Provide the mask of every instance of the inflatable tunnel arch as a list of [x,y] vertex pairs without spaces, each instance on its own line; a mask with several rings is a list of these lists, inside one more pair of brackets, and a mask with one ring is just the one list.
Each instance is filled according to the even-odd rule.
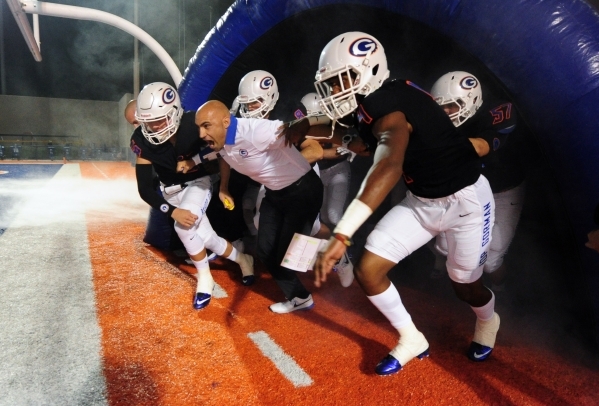
[[[279,82],[280,90],[285,82],[288,90],[280,99],[297,98],[311,91],[319,53],[327,42],[337,34],[348,31],[365,31],[377,37],[385,47],[387,55],[398,54],[397,60],[389,63],[392,74],[399,71],[409,79],[419,75],[423,86],[430,86],[430,80],[450,70],[470,70],[480,75],[484,85],[486,73],[477,68],[477,63],[489,70],[487,79],[508,93],[535,134],[541,149],[552,169],[547,175],[556,179],[563,208],[563,214],[573,245],[577,247],[576,264],[572,264],[572,272],[578,272],[589,290],[586,294],[593,310],[595,322],[599,318],[599,286],[599,254],[584,247],[587,233],[593,228],[592,213],[599,200],[599,121],[596,111],[599,106],[599,13],[583,0],[551,0],[541,1],[507,0],[500,2],[469,0],[237,0],[200,45],[185,73],[179,89],[185,109],[195,109],[211,97],[232,102],[240,78],[251,69],[271,70]],[[427,64],[436,57],[448,62],[444,68]],[[461,49],[454,55],[445,46],[451,42]],[[462,57],[463,65],[455,66],[456,55]],[[424,39],[428,46],[418,48]]]

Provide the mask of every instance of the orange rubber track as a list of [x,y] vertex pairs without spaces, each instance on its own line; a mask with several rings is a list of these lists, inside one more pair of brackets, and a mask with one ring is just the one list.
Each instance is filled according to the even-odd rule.
[[[211,263],[214,279],[228,294],[227,298],[213,299],[207,308],[197,312],[191,307],[195,287],[194,269],[177,258],[147,246],[142,241],[146,224],[133,221],[110,223],[95,221],[93,213],[88,213],[88,232],[99,323],[102,331],[102,353],[109,405],[395,405],[403,403],[421,405],[598,405],[599,401],[597,386],[599,371],[539,344],[541,335],[550,333],[538,330],[538,335],[519,335],[514,321],[502,316],[502,326],[492,358],[483,363],[471,363],[464,355],[473,331],[474,317],[470,309],[454,298],[449,299],[426,289],[398,286],[403,301],[431,345],[431,356],[421,361],[414,360],[397,374],[387,377],[375,376],[374,365],[396,345],[397,333],[367,299],[355,281],[349,288],[342,288],[334,276],[320,289],[314,289],[310,273],[302,275],[302,279],[313,294],[316,305],[312,310],[280,315],[269,312],[268,305],[283,300],[280,290],[262,267],[257,267],[258,280],[251,288],[240,285],[241,274],[236,264],[221,260]],[[247,334],[263,330],[295,360],[313,380],[312,386],[295,388],[255,346]],[[100,179],[129,177],[134,180],[134,170],[129,163],[84,162],[80,164],[83,177]]]

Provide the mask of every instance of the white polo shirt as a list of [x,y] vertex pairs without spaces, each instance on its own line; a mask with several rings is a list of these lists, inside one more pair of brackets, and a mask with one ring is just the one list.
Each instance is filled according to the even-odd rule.
[[279,190],[289,186],[311,170],[311,166],[296,148],[292,146],[286,146],[284,137],[279,137],[279,127],[283,125],[282,121],[274,120],[247,118],[237,118],[231,115],[231,123],[227,131],[225,145],[219,152],[222,158],[235,170],[262,184],[267,188],[273,190]]

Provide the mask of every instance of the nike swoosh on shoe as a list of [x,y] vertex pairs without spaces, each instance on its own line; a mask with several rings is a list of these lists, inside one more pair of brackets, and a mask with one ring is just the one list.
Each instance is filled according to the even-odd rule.
[[211,299],[209,296],[208,298],[204,298],[206,299],[196,301],[197,304],[201,304]]
[[479,359],[489,354],[492,350],[493,349],[490,349],[481,354],[479,354],[475,352],[473,355],[475,358]]
[[300,306],[304,304],[308,301],[309,301],[309,298],[307,299],[303,302],[299,303],[294,303],[294,307],[296,307]]

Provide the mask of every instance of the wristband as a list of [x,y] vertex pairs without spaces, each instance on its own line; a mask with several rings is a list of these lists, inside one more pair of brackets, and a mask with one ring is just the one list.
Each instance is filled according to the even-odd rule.
[[195,154],[197,155],[194,155],[191,159],[194,163],[196,166],[200,164],[201,163],[201,159],[199,154]]
[[159,210],[169,216],[169,217],[172,216],[173,211],[177,208],[176,207],[169,204],[170,203],[164,202],[166,203],[161,204],[159,208]]
[[373,212],[370,207],[358,199],[354,199],[348,207],[341,219],[334,230],[334,234],[341,234],[351,238],[358,229],[370,216]]
[[345,245],[348,247],[351,246],[351,240],[340,234],[337,234],[337,233],[333,235],[334,238],[340,241]]

